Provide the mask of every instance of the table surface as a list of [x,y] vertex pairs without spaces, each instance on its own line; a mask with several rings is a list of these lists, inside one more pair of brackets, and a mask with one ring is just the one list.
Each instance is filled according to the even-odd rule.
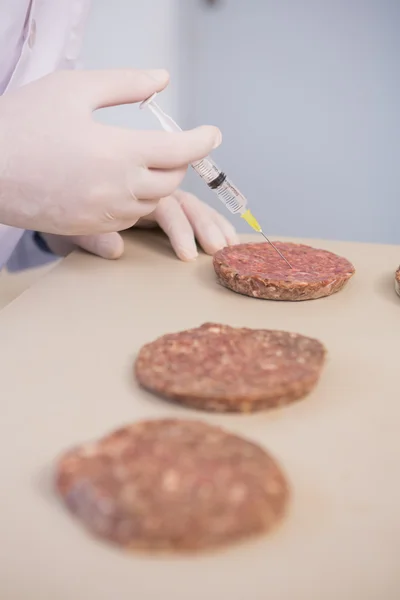
[[[0,426],[0,470],[2,477],[0,500],[0,597],[9,600],[119,600],[172,598],[176,600],[311,600],[398,600],[400,593],[400,392],[399,381],[400,299],[394,292],[394,272],[400,261],[400,247],[313,241],[313,245],[337,251],[353,262],[358,272],[343,291],[329,298],[303,303],[266,302],[235,294],[217,285],[210,258],[203,255],[194,264],[176,261],[166,241],[161,235],[139,232],[126,236],[126,255],[119,261],[109,262],[84,254],[74,254],[0,313],[0,369],[2,416]],[[92,538],[62,507],[51,488],[54,460],[69,446],[103,435],[118,426],[140,419],[167,416],[198,418],[223,426],[265,446],[279,459],[293,487],[293,498],[287,519],[272,535],[216,552],[195,556],[166,556],[126,553]],[[286,329],[319,338],[328,348],[328,361],[319,385],[307,399],[279,410],[249,415],[212,415],[172,405],[137,388],[131,366],[141,345],[165,333],[199,325],[207,320],[239,326]]]

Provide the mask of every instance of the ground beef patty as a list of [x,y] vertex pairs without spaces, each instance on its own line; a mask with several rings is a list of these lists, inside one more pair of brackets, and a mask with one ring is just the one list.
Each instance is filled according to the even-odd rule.
[[276,300],[297,301],[315,299],[330,295],[341,290],[346,283],[355,272],[353,265],[347,260],[330,252],[299,244],[276,242],[275,244],[293,267],[292,270],[268,243],[250,243],[227,247],[219,251],[214,255],[213,264],[219,280],[223,285],[236,292],[249,296],[265,299]]
[[249,412],[286,404],[301,398],[311,391],[317,382],[324,362],[325,350],[319,341],[296,334],[278,331],[246,329],[207,323],[198,328],[164,336],[142,348],[135,363],[135,371],[138,381],[144,388],[185,405],[204,410],[222,412]]
[[144,548],[197,549],[215,546],[269,530],[284,514],[289,494],[286,481],[276,462],[259,446],[215,427],[199,422],[172,419],[142,422],[125,427],[98,441],[81,446],[62,457],[58,465],[57,488],[67,506],[81,521],[93,533],[126,548]]
[[396,272],[395,277],[395,289],[398,295],[400,295],[400,266],[399,268]]

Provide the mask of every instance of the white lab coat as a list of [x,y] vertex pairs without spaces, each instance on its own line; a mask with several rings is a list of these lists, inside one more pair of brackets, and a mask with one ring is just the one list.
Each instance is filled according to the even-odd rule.
[[[75,68],[81,48],[86,20],[89,12],[90,0],[1,0],[0,5],[0,95],[59,69]],[[40,250],[34,242],[32,233],[0,224],[0,270],[5,264],[9,270],[17,270],[47,262],[51,256]]]

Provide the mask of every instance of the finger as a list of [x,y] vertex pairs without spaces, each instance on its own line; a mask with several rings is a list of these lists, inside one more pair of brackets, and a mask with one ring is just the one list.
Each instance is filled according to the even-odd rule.
[[156,169],[147,169],[145,168],[132,174],[132,182],[128,181],[129,189],[132,189],[133,195],[144,203],[143,201],[157,201],[161,198],[171,195],[180,185],[186,173],[186,168],[166,170]]
[[74,236],[70,238],[72,242],[81,248],[93,254],[106,259],[112,260],[120,258],[124,251],[124,243],[120,235],[114,232],[95,235],[81,236]]
[[221,227],[214,221],[214,211],[195,196],[186,192],[178,191],[175,194],[181,207],[193,229],[196,237],[199,243],[207,254],[213,254],[227,245],[227,241]]
[[150,97],[153,93],[161,91],[167,86],[169,79],[168,71],[162,70],[115,69],[111,70],[87,70],[77,71],[75,76],[79,86],[79,92],[86,97],[92,109],[96,109],[142,101]]
[[186,261],[194,260],[198,255],[193,229],[192,228],[178,201],[172,195],[167,198],[162,198],[154,212],[154,218],[169,238],[172,246],[175,252],[180,259]]
[[145,165],[151,168],[159,168],[164,169],[177,168],[188,165],[193,162],[201,159],[208,155],[212,150],[220,145],[222,138],[220,131],[216,127],[208,126],[203,126],[187,131],[174,133],[161,131],[143,131],[139,133],[143,139],[141,154]]
[[194,161],[202,159],[221,143],[222,137],[217,127],[205,126],[187,131],[174,133],[162,131],[132,131],[98,125],[108,130],[109,141],[113,151],[118,153],[122,160],[137,159],[139,152],[142,165],[149,168],[166,169],[173,169],[185,167]]

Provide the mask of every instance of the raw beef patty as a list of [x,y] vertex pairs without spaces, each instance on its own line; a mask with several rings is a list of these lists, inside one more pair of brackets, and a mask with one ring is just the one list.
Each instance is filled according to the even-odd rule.
[[291,243],[275,242],[277,247],[292,265],[292,270],[268,243],[255,243],[241,244],[224,248],[214,255],[213,264],[219,281],[226,287],[241,294],[257,298],[273,300],[298,301],[315,299],[331,295],[342,289],[355,272],[353,265],[346,259],[325,250],[316,249],[309,246]]
[[201,422],[168,419],[136,423],[120,429],[96,442],[85,444],[65,454],[57,465],[57,489],[68,508],[92,533],[125,548],[192,550],[214,547],[268,531],[281,519],[285,512],[289,495],[288,484],[275,460],[259,446],[221,429]]
[[250,412],[286,404],[302,398],[314,388],[320,376],[325,356],[325,349],[319,341],[299,334],[278,331],[235,328],[225,325],[208,323],[194,329],[166,335],[142,347],[135,364],[135,375],[141,386],[159,395],[185,405],[209,411],[226,412]]

